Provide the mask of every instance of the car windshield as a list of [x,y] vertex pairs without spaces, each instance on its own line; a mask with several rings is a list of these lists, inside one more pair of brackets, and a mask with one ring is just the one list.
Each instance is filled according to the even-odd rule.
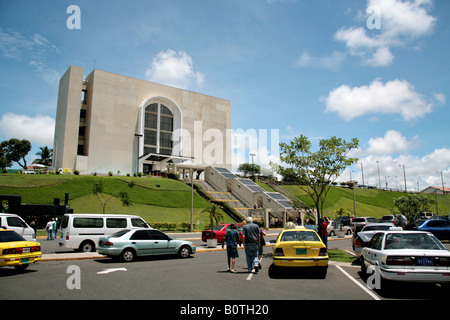
[[14,231],[1,231],[0,234],[0,242],[7,242],[22,241],[26,241],[26,240]]
[[113,238],[117,238],[120,237],[125,234],[131,231],[132,230],[125,229],[114,233],[109,237]]
[[355,222],[365,222],[365,219],[363,218],[356,218],[352,221]]
[[380,231],[386,230],[390,230],[388,229],[393,226],[388,225],[380,225],[374,224],[376,225],[368,225],[364,227],[361,231],[363,232],[365,231],[369,231],[382,230]]
[[444,246],[433,235],[424,233],[390,233],[386,235],[385,245],[385,249],[411,249],[434,250],[446,250]]
[[280,241],[282,242],[287,241],[320,241],[320,240],[315,232],[307,231],[287,231],[283,233],[283,234]]
[[214,226],[213,230],[219,231],[223,229],[224,225],[217,225],[219,226]]

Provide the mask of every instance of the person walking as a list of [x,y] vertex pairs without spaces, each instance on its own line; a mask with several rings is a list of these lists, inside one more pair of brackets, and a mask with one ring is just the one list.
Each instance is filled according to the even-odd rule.
[[257,273],[259,268],[258,267],[259,264],[258,259],[258,252],[260,237],[261,230],[257,224],[253,223],[253,217],[246,217],[246,223],[243,228],[243,239],[245,250],[247,263],[248,271],[253,273]]
[[258,253],[258,269],[261,269],[262,267],[261,263],[263,251],[263,248],[266,244],[264,237],[266,234],[264,230],[262,228],[261,230],[259,242]]
[[238,231],[235,223],[231,223],[224,236],[222,243],[222,249],[223,249],[226,242],[227,246],[227,254],[228,270],[229,272],[236,273],[235,268],[235,259],[239,257],[238,248],[238,244],[242,245]]
[[38,223],[37,219],[33,219],[30,224],[31,227],[34,231],[35,238],[37,238],[37,235]]
[[47,232],[47,240],[54,240],[52,239],[53,235],[53,219],[50,219],[46,226]]
[[53,221],[52,236],[53,239],[51,240],[55,240],[57,236],[58,223],[57,218],[52,220],[55,220]]
[[323,221],[323,242],[328,249],[328,233],[327,228],[329,224],[329,220],[325,217]]

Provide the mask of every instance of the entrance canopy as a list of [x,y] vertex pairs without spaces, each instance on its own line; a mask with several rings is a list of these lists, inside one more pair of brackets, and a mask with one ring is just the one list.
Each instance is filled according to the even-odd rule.
[[195,159],[191,157],[181,156],[167,155],[155,153],[149,153],[139,157],[139,162],[147,161],[163,163],[176,163],[174,164],[180,163],[191,160]]

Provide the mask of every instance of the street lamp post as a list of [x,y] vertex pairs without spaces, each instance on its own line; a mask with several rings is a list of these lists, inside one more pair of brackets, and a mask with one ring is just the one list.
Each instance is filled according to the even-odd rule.
[[[442,189],[442,194],[445,195],[444,182],[443,178],[443,174],[441,170],[440,173],[441,177]],[[439,173],[439,171],[436,172]]]
[[381,189],[381,185],[380,174],[379,165],[379,161],[376,161],[377,165],[378,175],[378,185],[379,189]]
[[407,190],[406,177],[405,168],[404,164],[402,165],[398,165],[403,167],[404,181],[404,191],[406,194]]
[[140,138],[144,135],[140,134],[134,134],[135,137],[137,137],[138,146],[137,147],[137,156],[136,171],[136,175],[140,174],[139,173],[139,164],[140,148]]
[[362,182],[363,188],[364,186],[364,177],[363,168],[363,164],[361,161],[361,168]]

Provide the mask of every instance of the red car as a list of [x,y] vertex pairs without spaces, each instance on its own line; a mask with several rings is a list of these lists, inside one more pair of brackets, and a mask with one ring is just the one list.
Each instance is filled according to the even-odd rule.
[[[217,242],[220,243],[222,242],[225,234],[230,225],[229,223],[227,224],[221,224],[213,228],[213,237],[211,237],[211,230],[206,230],[202,231],[202,241],[206,242],[208,238],[209,239],[214,238],[212,239],[217,239]],[[242,243],[242,226],[237,224],[236,226],[240,236],[240,240]]]

